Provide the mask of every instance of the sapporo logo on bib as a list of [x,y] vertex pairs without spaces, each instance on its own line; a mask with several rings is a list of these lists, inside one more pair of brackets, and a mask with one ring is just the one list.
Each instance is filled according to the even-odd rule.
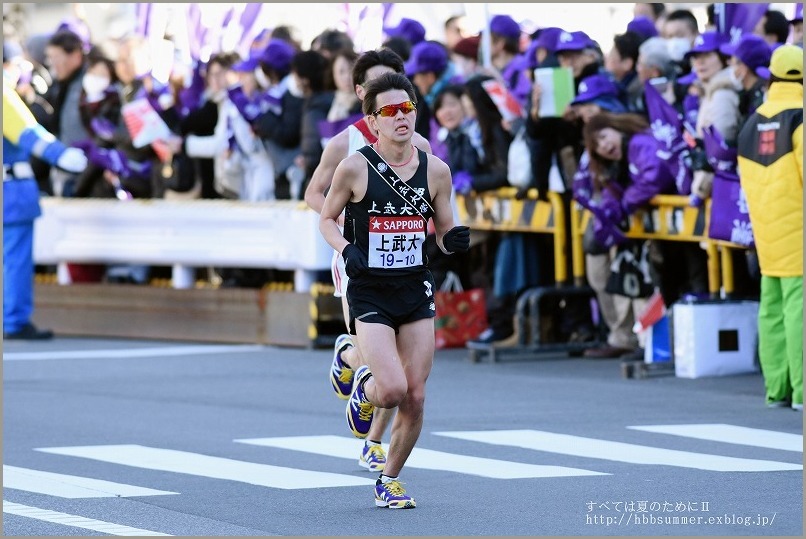
[[422,245],[425,239],[425,228],[423,220],[417,217],[379,217],[371,216],[369,220],[369,248],[368,259],[369,267],[387,269],[405,268],[418,266],[422,265]]

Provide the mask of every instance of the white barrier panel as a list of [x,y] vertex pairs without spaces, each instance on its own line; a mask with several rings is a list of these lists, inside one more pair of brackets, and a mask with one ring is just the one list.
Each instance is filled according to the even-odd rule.
[[297,291],[307,291],[316,271],[329,269],[333,250],[321,236],[318,226],[319,216],[302,201],[278,201],[257,203],[211,200],[178,201],[157,199],[131,200],[42,198],[43,215],[35,221],[34,259],[37,264],[84,263],[124,263],[174,266],[174,287],[183,288],[193,285],[187,280],[187,268],[207,266],[269,268],[296,271],[295,280]]

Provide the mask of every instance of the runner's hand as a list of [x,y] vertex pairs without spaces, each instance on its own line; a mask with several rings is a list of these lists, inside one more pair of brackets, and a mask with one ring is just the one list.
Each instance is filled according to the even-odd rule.
[[365,256],[359,248],[353,244],[349,244],[343,249],[342,254],[345,264],[345,270],[349,278],[354,278],[360,276],[368,269],[368,264]]
[[455,226],[444,235],[443,240],[444,249],[450,253],[458,252],[456,251],[464,252],[469,249],[470,237],[469,227],[465,226]]

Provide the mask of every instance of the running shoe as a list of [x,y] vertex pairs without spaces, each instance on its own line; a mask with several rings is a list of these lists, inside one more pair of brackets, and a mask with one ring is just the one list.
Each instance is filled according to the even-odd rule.
[[352,385],[354,374],[354,370],[341,360],[341,354],[349,347],[354,346],[351,335],[345,334],[341,334],[336,340],[334,347],[334,354],[329,376],[333,388],[336,394],[340,399],[347,400],[352,390]]
[[365,445],[359,458],[359,465],[371,472],[382,472],[386,463],[386,455],[384,450],[380,444],[365,444]]
[[396,479],[383,483],[380,478],[376,481],[375,492],[375,504],[379,507],[387,507],[393,509],[407,509],[416,507],[416,502],[412,497],[407,494],[400,481]]
[[356,437],[363,439],[367,436],[371,426],[375,406],[366,398],[363,390],[362,383],[372,375],[368,366],[364,365],[356,370],[354,378],[352,391],[346,409],[346,415],[349,428]]

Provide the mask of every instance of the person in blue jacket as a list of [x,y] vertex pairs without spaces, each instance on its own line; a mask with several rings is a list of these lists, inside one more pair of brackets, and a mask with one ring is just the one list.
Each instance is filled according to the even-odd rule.
[[34,220],[41,215],[39,200],[39,189],[28,159],[33,155],[67,172],[80,173],[87,167],[87,158],[81,150],[67,147],[39,124],[11,84],[4,80],[3,91],[3,307],[3,323],[4,339],[50,339],[53,335],[52,331],[38,329],[31,321],[33,310],[33,276],[34,272],[33,253]]

